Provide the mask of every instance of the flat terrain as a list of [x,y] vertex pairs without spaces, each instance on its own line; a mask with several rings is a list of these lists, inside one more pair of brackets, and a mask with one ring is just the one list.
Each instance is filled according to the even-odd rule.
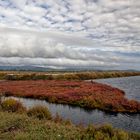
[[49,80],[85,80],[96,79],[107,78],[122,77],[135,76],[139,76],[140,74],[140,72],[135,72],[119,71],[100,71],[102,72],[98,71],[76,72],[39,72],[17,71],[0,71],[0,79],[3,80],[42,80],[40,79]]
[[139,140],[140,138],[140,134],[138,133],[129,133],[122,130],[115,129],[113,128],[109,125],[97,127],[98,126],[87,126],[89,127],[76,126],[66,121],[52,120],[40,120],[33,118],[28,117],[26,113],[22,114],[6,112],[0,110],[0,119],[1,117],[0,124],[0,140],[127,140]]
[[125,93],[121,90],[112,87],[107,85],[101,84],[94,82],[76,81],[56,80],[25,80],[27,81],[21,80],[23,81],[1,81],[0,84],[0,93],[10,96],[16,96],[32,98],[45,99],[50,102],[55,103],[57,103],[68,104],[82,107],[87,108],[95,109],[96,108],[107,111],[116,112],[125,112],[140,113],[140,103],[136,101],[133,100],[129,100],[125,98]]

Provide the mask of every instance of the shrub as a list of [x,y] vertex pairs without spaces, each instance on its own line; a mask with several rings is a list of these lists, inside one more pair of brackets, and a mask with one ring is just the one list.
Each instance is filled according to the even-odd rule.
[[54,96],[53,98],[53,96],[49,96],[47,99],[47,101],[51,103],[55,103],[57,100],[58,99]]
[[95,131],[95,127],[94,126],[90,124],[90,126],[89,124],[86,130],[86,131],[92,138],[94,135]]
[[104,140],[105,137],[103,133],[99,131],[97,131],[94,136],[95,140]]
[[24,112],[26,109],[20,102],[14,99],[10,98],[11,99],[7,99],[3,101],[2,100],[1,107],[3,111],[14,112]]
[[129,138],[129,137],[128,133],[125,132],[121,130],[119,130],[117,135],[119,140],[128,140]]
[[129,135],[130,138],[134,140],[140,140],[140,133],[138,132],[139,133],[135,132],[130,132]]
[[17,76],[16,75],[8,74],[6,75],[5,75],[4,79],[7,80],[16,80],[17,78]]
[[38,105],[40,106],[37,106],[32,108],[27,111],[27,115],[30,117],[32,117],[40,119],[51,119],[51,114],[47,107],[45,107]]
[[106,124],[101,127],[100,128],[100,129],[102,132],[110,134],[111,137],[113,134],[113,129],[112,125],[108,124]]

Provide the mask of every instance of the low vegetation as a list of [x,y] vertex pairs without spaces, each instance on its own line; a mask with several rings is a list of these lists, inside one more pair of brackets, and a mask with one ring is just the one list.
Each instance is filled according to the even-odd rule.
[[13,99],[8,99],[1,102],[1,108],[3,111],[14,112],[24,112],[26,110],[24,106],[18,101]]
[[42,106],[36,106],[28,110],[27,114],[28,116],[40,119],[51,119],[51,114],[47,108]]
[[62,81],[54,80],[33,80],[27,81],[29,80],[25,81],[1,81],[0,84],[0,93],[3,93],[3,95],[8,96],[16,96],[30,98],[44,99],[48,101],[49,102],[63,104],[68,104],[85,108],[94,109],[96,108],[102,110],[114,112],[125,112],[140,113],[140,103],[136,101],[133,100],[129,100],[125,98],[125,93],[121,90],[114,88],[110,86],[91,81],[92,82],[78,81],[72,81],[60,80]]
[[135,72],[119,71],[114,71],[96,72],[62,72],[64,73],[60,72],[15,72],[17,71],[11,72],[5,72],[1,71],[0,74],[0,79],[3,80],[42,80],[40,79],[45,80],[86,80],[93,79],[110,78],[118,77],[135,76],[140,76],[140,72]]
[[[60,119],[52,119],[44,118],[42,119],[34,117],[28,116],[29,111],[25,111],[25,112],[21,114],[20,112],[13,112],[9,110],[7,111],[0,110],[0,119],[1,117],[0,126],[0,140],[51,140],[139,140],[140,138],[140,133],[137,133],[127,132],[123,130],[118,129],[114,129],[111,125],[106,124],[108,125],[98,126],[90,125],[87,127],[80,126],[76,126],[72,123],[68,123],[64,120]],[[45,110],[48,112],[47,108],[40,107],[36,109],[39,110]],[[58,114],[57,117],[58,118]]]

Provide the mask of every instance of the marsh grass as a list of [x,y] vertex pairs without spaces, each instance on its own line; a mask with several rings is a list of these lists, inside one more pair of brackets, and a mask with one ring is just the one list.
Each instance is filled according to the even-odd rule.
[[[108,125],[98,126],[90,125],[87,127],[81,126],[83,127],[77,126],[68,121],[65,121],[57,114],[55,118],[53,119],[49,119],[51,114],[50,113],[47,108],[45,108],[41,106],[37,106],[21,114],[17,113],[17,111],[13,111],[13,108],[8,108],[8,112],[6,111],[0,110],[0,140],[139,140],[140,138],[140,133],[129,133],[125,131],[117,129],[115,129],[110,125],[106,124]],[[13,105],[14,100],[9,100],[11,101]],[[9,105],[9,101],[8,99],[8,103]],[[6,103],[7,105],[7,100]],[[12,111],[9,110],[11,109]]]
[[135,72],[119,71],[105,71],[99,72],[101,71],[97,71],[91,72],[93,71],[77,72],[46,72],[21,72],[11,71],[7,72],[1,71],[0,74],[0,80],[4,80],[2,79],[9,80],[42,80],[40,79],[45,80],[88,80],[92,79],[109,78],[119,77],[134,76],[139,76],[140,74],[140,72]]
[[[32,108],[28,110],[27,111],[20,102],[11,98],[3,101],[0,104],[1,108],[0,113],[0,140],[140,140],[140,133],[137,133],[127,132],[123,130],[113,128],[110,124],[108,124],[100,126],[95,126],[90,124],[89,126],[85,127],[83,125],[79,126],[74,125],[70,120],[64,120],[60,117],[58,113],[56,114],[54,118],[52,118],[52,116],[48,109],[48,108],[41,106],[37,106]],[[18,113],[21,112],[23,113]]]
[[42,106],[38,105],[39,106],[36,106],[32,108],[27,111],[27,115],[30,117],[32,117],[40,119],[51,119],[52,117],[50,112],[47,107]]
[[10,98],[11,99],[7,99],[3,101],[1,101],[1,109],[4,111],[12,112],[16,112],[21,113],[26,111],[26,108],[18,101],[14,99]]

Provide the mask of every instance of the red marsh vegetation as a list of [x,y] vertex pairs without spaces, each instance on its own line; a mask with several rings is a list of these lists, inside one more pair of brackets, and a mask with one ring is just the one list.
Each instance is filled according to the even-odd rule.
[[48,102],[57,103],[67,104],[79,106],[81,107],[94,109],[96,108],[107,111],[118,112],[135,112],[140,113],[140,103],[136,101],[126,99],[123,91],[119,89],[106,85],[94,82],[77,81],[51,80],[32,80],[28,81],[0,81],[0,93],[2,93],[9,96],[18,96],[22,97],[33,98],[44,99],[48,101]]

